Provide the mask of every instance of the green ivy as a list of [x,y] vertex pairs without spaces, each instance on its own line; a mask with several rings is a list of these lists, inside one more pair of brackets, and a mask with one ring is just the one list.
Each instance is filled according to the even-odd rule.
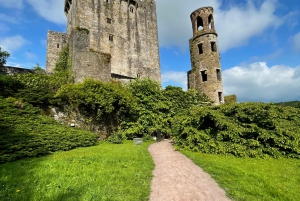
[[238,104],[232,104],[217,106],[212,108],[202,107],[194,107],[175,117],[173,122],[174,140],[177,148],[190,150],[204,153],[225,154],[230,154],[242,157],[283,157],[300,158],[300,110],[296,108],[277,106],[273,104],[259,103],[242,103]]

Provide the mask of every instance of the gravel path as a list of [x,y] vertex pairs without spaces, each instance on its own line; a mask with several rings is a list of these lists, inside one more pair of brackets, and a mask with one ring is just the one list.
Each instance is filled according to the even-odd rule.
[[148,149],[155,163],[155,168],[153,172],[154,178],[153,176],[151,187],[150,201],[229,201],[230,199],[226,197],[225,193],[211,177],[189,159],[180,153],[174,150],[170,140],[164,140],[162,141],[151,145]]

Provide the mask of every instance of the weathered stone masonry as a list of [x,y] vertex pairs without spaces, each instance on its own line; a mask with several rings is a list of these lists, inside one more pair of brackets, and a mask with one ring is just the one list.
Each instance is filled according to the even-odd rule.
[[191,15],[191,19],[193,31],[193,37],[189,40],[190,46],[191,62],[192,70],[188,72],[188,89],[197,89],[199,93],[203,93],[207,95],[209,99],[213,101],[215,105],[216,104],[223,103],[224,99],[222,83],[222,79],[220,61],[220,57],[217,44],[217,34],[214,27],[213,8],[211,7],[204,7],[194,11]]
[[112,78],[122,81],[131,79],[148,77],[161,83],[160,64],[159,58],[156,5],[154,0],[65,0],[65,5],[64,10],[67,17],[67,30],[66,34],[48,31],[47,60],[46,71],[50,73],[54,69],[61,47],[68,43],[70,46],[70,54],[72,57],[72,70],[75,76],[75,82],[81,82],[84,78],[89,77],[103,81],[109,80]]

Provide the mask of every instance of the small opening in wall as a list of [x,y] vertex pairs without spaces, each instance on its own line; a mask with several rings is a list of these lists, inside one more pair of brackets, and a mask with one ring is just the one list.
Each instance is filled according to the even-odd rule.
[[59,48],[59,44],[57,44],[57,48]]
[[113,35],[109,35],[109,41],[113,41],[114,37]]
[[218,97],[220,104],[222,101],[222,92],[218,92]]
[[211,51],[213,52],[217,52],[216,42],[211,42]]
[[198,31],[203,30],[203,21],[201,17],[199,16],[197,19],[197,29]]
[[129,8],[131,13],[135,12],[134,11],[133,7],[131,7]]
[[216,69],[217,80],[220,81],[221,81],[221,70],[220,69]]
[[203,45],[204,44],[200,43],[199,42],[198,47],[199,54],[203,54]]
[[208,21],[209,25],[209,29],[214,29],[214,22],[213,15],[209,15]]
[[202,71],[199,72],[201,72],[202,82],[206,82],[207,80],[207,74],[206,70]]
[[109,0],[102,0],[105,2],[109,2]]
[[141,75],[138,73],[137,76],[138,80],[139,79]]
[[110,24],[111,24],[112,20],[111,18],[107,18],[107,23]]

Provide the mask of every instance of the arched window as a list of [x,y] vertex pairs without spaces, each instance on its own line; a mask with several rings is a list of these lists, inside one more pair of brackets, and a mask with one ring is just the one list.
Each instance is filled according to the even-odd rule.
[[201,16],[197,17],[197,30],[200,31],[198,30],[203,30],[203,21],[201,17],[199,17]]
[[214,22],[213,15],[209,15],[208,19],[209,29],[214,29]]

